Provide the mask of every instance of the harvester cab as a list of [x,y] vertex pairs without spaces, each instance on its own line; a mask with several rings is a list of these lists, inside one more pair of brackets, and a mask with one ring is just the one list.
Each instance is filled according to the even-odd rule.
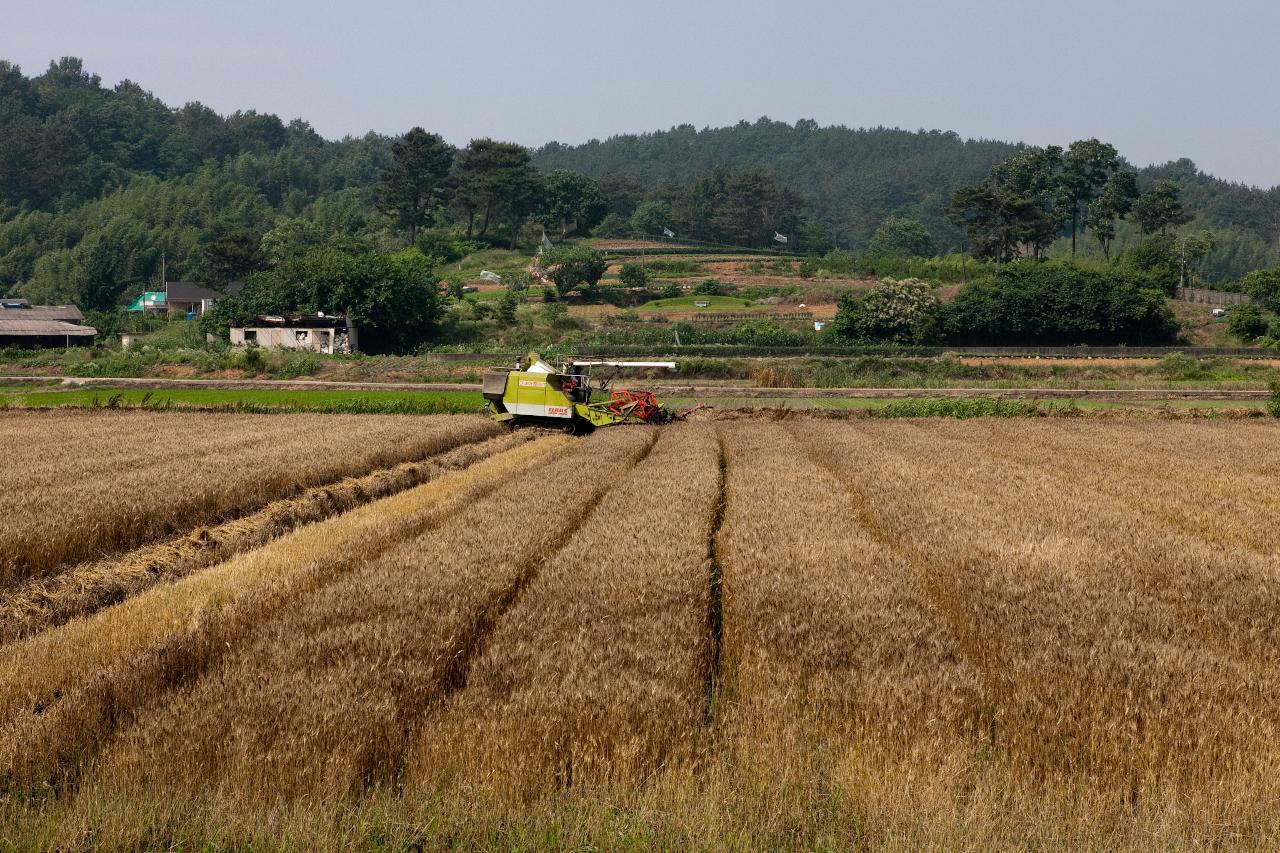
[[655,368],[675,371],[676,363],[667,361],[622,361],[588,360],[565,362],[558,370],[531,351],[526,360],[512,369],[495,368],[486,372],[482,380],[486,411],[496,420],[512,427],[537,426],[559,429],[574,434],[584,434],[600,426],[641,423],[664,423],[680,417],[663,407],[650,390],[610,389],[614,374],[620,368]]

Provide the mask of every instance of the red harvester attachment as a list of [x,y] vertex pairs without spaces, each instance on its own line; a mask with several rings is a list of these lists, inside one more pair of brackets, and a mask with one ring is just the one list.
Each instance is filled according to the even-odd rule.
[[624,418],[630,416],[643,421],[659,421],[667,419],[661,416],[667,414],[655,398],[652,392],[644,390],[621,389],[612,391],[607,406],[608,410],[614,414]]

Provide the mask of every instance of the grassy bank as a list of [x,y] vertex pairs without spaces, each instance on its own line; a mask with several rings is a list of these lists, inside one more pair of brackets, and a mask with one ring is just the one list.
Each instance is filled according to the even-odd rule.
[[70,390],[30,391],[22,389],[0,393],[0,405],[12,408],[55,408],[59,407],[104,408],[189,409],[250,412],[299,411],[356,414],[445,414],[478,412],[484,404],[479,392],[461,391],[382,391],[242,389],[170,389],[160,390],[96,388]]

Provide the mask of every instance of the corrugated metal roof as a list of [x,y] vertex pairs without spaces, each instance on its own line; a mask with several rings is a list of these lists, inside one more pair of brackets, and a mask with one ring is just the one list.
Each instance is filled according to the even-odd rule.
[[[22,300],[0,300],[0,320],[12,318],[27,320],[47,320],[77,323],[84,319],[83,313],[75,305],[28,305]],[[20,305],[14,305],[15,302],[24,302]]]
[[8,317],[0,314],[0,337],[11,336],[71,336],[76,337],[93,336],[97,334],[97,330],[91,327],[51,320],[31,319],[23,317]]

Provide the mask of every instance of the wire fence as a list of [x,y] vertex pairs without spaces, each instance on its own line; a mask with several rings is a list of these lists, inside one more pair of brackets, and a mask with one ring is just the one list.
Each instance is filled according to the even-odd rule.
[[809,322],[813,320],[813,314],[809,312],[777,313],[762,314],[760,313],[716,312],[692,314],[690,320],[695,324],[713,325],[735,323],[760,319],[765,319],[773,321],[804,321]]
[[1251,299],[1247,294],[1196,288],[1178,287],[1176,291],[1176,298],[1183,301],[1203,304],[1232,306],[1250,303]]

